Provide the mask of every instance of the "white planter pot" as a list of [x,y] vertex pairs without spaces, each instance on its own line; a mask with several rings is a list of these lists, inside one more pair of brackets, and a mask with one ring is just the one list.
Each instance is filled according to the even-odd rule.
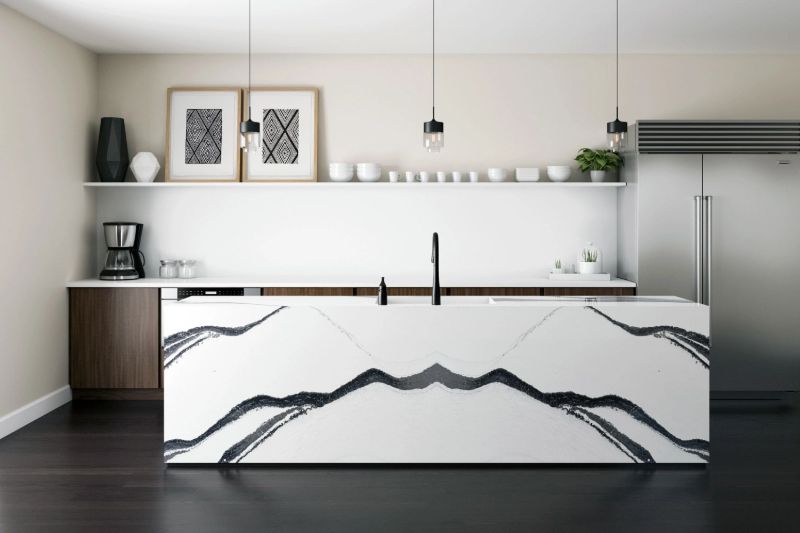
[[560,274],[564,273],[564,269],[562,268],[552,268],[551,270],[551,274]]
[[590,262],[578,261],[578,274],[597,274],[601,273],[601,266],[599,262]]
[[592,182],[601,182],[605,181],[607,171],[603,170],[591,170],[590,173],[590,177]]

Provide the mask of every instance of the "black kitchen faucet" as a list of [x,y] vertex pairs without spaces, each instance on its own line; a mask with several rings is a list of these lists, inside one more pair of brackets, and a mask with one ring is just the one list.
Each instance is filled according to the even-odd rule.
[[432,296],[432,305],[441,305],[441,289],[439,279],[439,252],[438,233],[434,232],[433,234],[432,247],[432,254],[431,261],[433,264],[433,273]]

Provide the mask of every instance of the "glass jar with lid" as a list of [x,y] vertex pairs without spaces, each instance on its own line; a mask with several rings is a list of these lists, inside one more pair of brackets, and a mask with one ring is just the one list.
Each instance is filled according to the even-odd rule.
[[178,268],[176,260],[165,260],[161,259],[160,262],[159,273],[159,277],[167,279],[174,278],[178,277]]
[[184,259],[186,260],[178,260],[178,277],[184,279],[189,279],[195,277],[195,267],[196,261],[194,260]]

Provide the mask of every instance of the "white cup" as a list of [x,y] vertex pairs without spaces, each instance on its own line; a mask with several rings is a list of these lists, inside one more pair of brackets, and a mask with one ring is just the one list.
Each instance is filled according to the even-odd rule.
[[452,178],[453,182],[461,182],[462,180],[462,173],[459,171],[453,171],[452,174]]
[[442,183],[446,182],[446,173],[443,171],[438,171],[437,170],[436,175],[437,182]]
[[419,172],[420,180],[421,182],[426,183],[430,181],[430,173],[426,171],[421,171]]
[[391,171],[388,173],[389,179],[389,181],[393,183],[397,182],[399,178],[399,172],[395,171]]
[[406,171],[405,174],[405,181],[409,183],[413,183],[415,180],[415,176],[414,172],[410,171]]
[[469,171],[469,178],[470,182],[475,183],[479,182],[479,173],[476,171]]

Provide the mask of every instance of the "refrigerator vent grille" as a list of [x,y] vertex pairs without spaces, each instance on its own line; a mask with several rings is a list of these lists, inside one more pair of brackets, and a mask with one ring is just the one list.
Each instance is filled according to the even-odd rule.
[[639,153],[800,153],[800,121],[658,121],[637,121],[637,148]]

